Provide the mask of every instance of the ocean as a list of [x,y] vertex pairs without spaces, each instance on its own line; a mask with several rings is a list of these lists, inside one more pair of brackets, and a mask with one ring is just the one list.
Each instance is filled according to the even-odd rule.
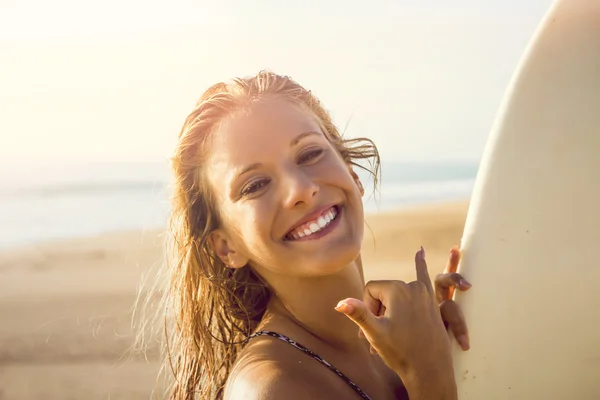
[[[153,229],[165,226],[169,213],[169,190],[170,172],[167,163],[81,163],[77,164],[55,164],[39,166],[25,165],[4,166],[0,171],[0,248],[8,248],[50,239],[61,239],[94,235],[112,231]],[[364,204],[366,213],[395,209],[415,205],[466,199],[470,197],[478,167],[477,162],[398,163],[383,162],[381,168],[381,180],[378,192],[374,196],[368,176],[359,171],[366,187]]]

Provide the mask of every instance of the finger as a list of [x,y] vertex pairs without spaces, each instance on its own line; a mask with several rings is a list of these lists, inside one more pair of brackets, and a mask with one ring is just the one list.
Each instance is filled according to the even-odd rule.
[[451,299],[450,290],[456,288],[462,291],[468,290],[471,286],[471,284],[459,274],[455,272],[449,272],[451,273],[440,274],[436,276],[434,284],[435,284],[435,290],[438,303],[440,303],[445,300]]
[[344,314],[351,320],[357,324],[367,340],[371,341],[372,337],[377,337],[379,329],[379,322],[371,310],[369,310],[365,303],[357,299],[349,298],[339,302],[335,309],[339,312]]
[[452,332],[455,338],[463,350],[467,351],[470,347],[468,331],[464,317],[458,305],[453,300],[445,300],[440,306],[440,311],[443,319],[447,324],[447,325]]
[[456,272],[457,270],[460,259],[461,253],[458,246],[455,245],[451,248],[449,256],[448,261],[445,268],[444,273],[449,273]]
[[[451,248],[448,262],[444,271],[444,273],[456,273],[460,261],[461,255],[460,249],[456,245]],[[453,297],[454,291],[454,287],[449,287],[447,293],[444,297],[444,299],[449,299]]]
[[367,307],[375,316],[382,316],[388,308],[392,306],[390,299],[397,294],[398,281],[380,280],[377,281],[368,281],[364,288],[363,301]]
[[472,286],[461,274],[454,272],[455,273],[440,274],[436,276],[435,281],[436,288],[442,289],[446,289],[454,286],[460,290],[466,290]]
[[359,328],[359,334],[358,332],[359,338],[364,339],[366,339],[365,335],[361,328]]
[[415,254],[415,259],[416,269],[417,281],[419,281],[425,285],[428,291],[432,295],[434,295],[434,291],[428,271],[427,264],[425,260],[425,250],[421,245],[421,250]]

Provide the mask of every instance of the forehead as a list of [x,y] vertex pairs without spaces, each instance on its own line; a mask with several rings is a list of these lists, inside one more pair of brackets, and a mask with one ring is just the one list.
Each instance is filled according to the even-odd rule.
[[278,99],[265,99],[265,100],[255,103],[249,108],[229,118],[223,123],[216,136],[215,139],[230,137],[234,137],[239,140],[243,140],[242,137],[247,137],[251,139],[268,138],[269,140],[289,138],[306,131],[320,131],[320,127],[313,115],[299,106],[284,100]]
[[209,172],[215,178],[221,180],[229,178],[234,169],[265,160],[281,153],[283,145],[287,149],[295,137],[304,132],[312,131],[321,132],[321,129],[315,117],[301,108],[283,100],[270,100],[255,104],[246,112],[240,113],[227,119],[212,135],[209,162]]

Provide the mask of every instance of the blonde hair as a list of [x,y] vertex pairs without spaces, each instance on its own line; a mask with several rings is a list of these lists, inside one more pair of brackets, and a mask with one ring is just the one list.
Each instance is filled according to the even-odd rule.
[[[167,257],[167,286],[162,294],[162,312],[164,312],[165,366],[171,369],[174,379],[169,390],[171,399],[220,399],[231,368],[244,341],[257,326],[264,314],[271,295],[268,288],[250,267],[235,269],[229,268],[212,252],[207,238],[220,224],[219,211],[204,176],[204,168],[210,149],[208,139],[222,121],[230,115],[266,97],[275,96],[302,107],[314,116],[328,139],[347,163],[371,172],[376,186],[379,174],[379,154],[373,142],[366,138],[344,139],[333,123],[329,114],[314,95],[287,76],[281,76],[269,71],[262,71],[252,77],[235,79],[229,83],[219,83],[209,88],[201,97],[187,118],[179,134],[175,153],[172,159],[174,182],[169,233],[172,245]],[[365,160],[369,162],[368,167],[358,163]]]

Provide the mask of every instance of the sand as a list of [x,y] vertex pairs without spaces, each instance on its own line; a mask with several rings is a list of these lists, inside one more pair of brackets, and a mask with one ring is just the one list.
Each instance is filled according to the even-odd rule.
[[[148,399],[152,395],[158,366],[156,353],[150,352],[147,359],[127,356],[133,337],[131,315],[140,281],[149,268],[162,262],[160,231],[111,233],[95,237],[42,243],[0,252],[0,399]],[[366,279],[414,279],[414,254],[421,244],[425,247],[432,276],[444,268],[450,246],[460,243],[468,202],[457,202],[368,215],[363,250]]]

